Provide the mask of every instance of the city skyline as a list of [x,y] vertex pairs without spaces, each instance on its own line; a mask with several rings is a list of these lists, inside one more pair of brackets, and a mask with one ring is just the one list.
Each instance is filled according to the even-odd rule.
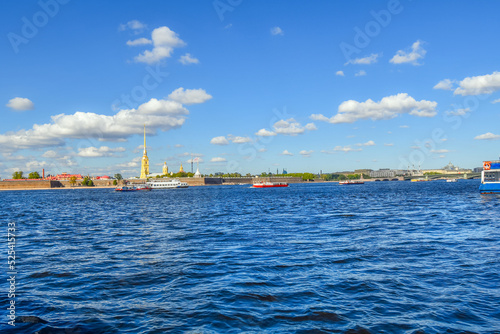
[[[473,168],[499,156],[500,71],[493,56],[498,47],[490,38],[500,27],[496,17],[500,4],[492,2],[477,4],[459,1],[452,4],[408,1],[314,2],[229,2],[224,0],[203,3],[150,1],[147,5],[133,2],[113,3],[44,0],[28,3],[5,2],[1,19],[3,74],[0,101],[3,122],[0,126],[0,178],[10,178],[15,171],[79,172],[83,174],[138,176],[141,164],[143,131],[146,126],[150,172],[160,172],[165,160],[172,171],[198,157],[202,174],[221,172],[256,173],[286,169],[290,172],[331,172],[344,170],[419,167],[423,169],[439,168],[451,161],[459,167]],[[463,13],[467,13],[468,24],[463,23]]]

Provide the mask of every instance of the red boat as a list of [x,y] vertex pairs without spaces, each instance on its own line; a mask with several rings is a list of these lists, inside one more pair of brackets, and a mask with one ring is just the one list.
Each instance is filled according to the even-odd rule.
[[150,191],[151,189],[152,188],[147,185],[142,184],[135,186],[122,186],[115,188],[115,191],[119,191],[123,192],[128,191]]
[[281,187],[288,187],[288,183],[282,182],[259,182],[253,184],[253,187],[258,188],[264,188]]

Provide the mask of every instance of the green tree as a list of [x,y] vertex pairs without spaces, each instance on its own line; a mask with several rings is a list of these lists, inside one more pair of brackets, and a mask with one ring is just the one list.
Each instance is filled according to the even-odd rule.
[[113,179],[113,184],[115,187],[118,183],[116,179],[114,181]]
[[33,172],[29,173],[29,174],[28,178],[31,179],[39,179],[40,177],[39,173],[37,171]]
[[119,173],[118,173],[114,175],[114,178],[119,181],[123,179],[122,175]]
[[87,186],[91,187],[95,185],[94,184],[93,181],[89,179],[87,183]]
[[76,184],[76,176],[71,176],[69,180],[70,185],[73,186]]
[[90,181],[88,177],[85,177],[81,184],[84,186],[87,186],[89,181]]
[[309,180],[313,180],[315,177],[315,175],[311,173],[304,173],[302,176],[302,178],[304,181]]
[[347,177],[345,175],[341,174],[338,176],[338,180],[341,181],[343,181],[347,179]]
[[13,173],[12,178],[15,179],[23,179],[23,172],[21,171],[17,171]]

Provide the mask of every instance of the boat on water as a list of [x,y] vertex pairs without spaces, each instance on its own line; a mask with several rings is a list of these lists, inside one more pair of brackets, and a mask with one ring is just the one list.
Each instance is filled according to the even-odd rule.
[[344,181],[339,181],[339,185],[357,185],[364,184],[364,181],[362,180],[346,180]]
[[288,187],[288,183],[284,182],[256,182],[258,183],[254,183],[253,186],[255,188],[265,188],[282,187]]
[[151,189],[164,189],[183,188],[187,188],[189,187],[188,183],[184,182],[179,181],[181,180],[175,179],[170,179],[168,180],[152,180],[146,183]]
[[446,179],[447,184],[448,183],[457,182],[457,179]]
[[116,188],[115,187],[115,191],[125,192],[132,191],[150,191],[151,189],[152,188],[145,184],[138,184],[140,185],[130,186],[120,186]]
[[427,178],[420,178],[416,179],[411,179],[411,182],[424,182],[431,181]]
[[493,161],[484,161],[483,166],[483,170],[481,173],[481,182],[479,188],[481,194],[500,194],[500,160]]

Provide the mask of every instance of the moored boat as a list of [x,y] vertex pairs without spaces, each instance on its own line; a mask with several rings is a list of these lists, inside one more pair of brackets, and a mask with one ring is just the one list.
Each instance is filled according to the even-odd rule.
[[457,179],[446,179],[446,182],[450,183],[455,182],[457,182]]
[[179,181],[181,180],[176,179],[172,179],[166,180],[161,179],[159,180],[154,180],[147,182],[147,185],[152,189],[164,189],[183,188],[187,188],[189,187],[188,183],[184,182]]
[[125,192],[130,191],[136,191],[135,187],[131,186],[120,186],[116,188],[115,187],[115,191]]
[[288,187],[288,183],[284,182],[258,182],[253,184],[253,187],[258,188],[265,188],[282,187]]
[[339,181],[339,185],[357,185],[364,184],[364,181],[362,180],[346,180],[344,181]]
[[479,189],[481,194],[500,194],[500,160],[493,161],[485,161],[483,164],[483,170],[481,173],[481,183]]

